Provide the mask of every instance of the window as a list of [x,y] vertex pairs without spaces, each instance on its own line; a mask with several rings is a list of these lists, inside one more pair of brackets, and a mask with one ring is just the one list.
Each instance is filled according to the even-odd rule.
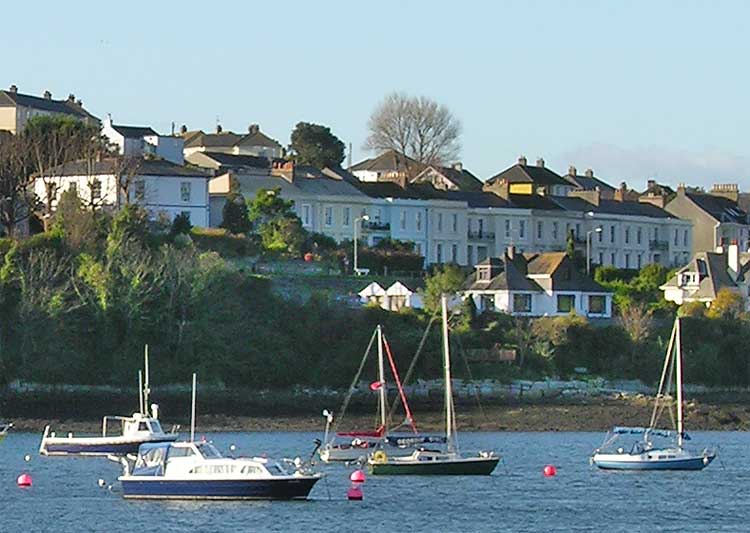
[[602,266],[604,262],[603,255],[602,251],[601,253],[600,251],[598,254],[598,265]]
[[442,263],[442,244],[437,243],[439,244],[436,244],[436,262],[438,263]]
[[457,214],[453,214],[452,217],[452,232],[456,233],[458,230],[458,216]]
[[302,210],[302,222],[304,226],[310,226],[311,224],[311,206],[308,204],[304,204],[301,206]]
[[543,222],[539,221],[537,225],[537,239],[540,239],[540,241],[543,237]]
[[557,223],[556,221],[552,223],[552,238],[555,240],[559,239],[558,238],[558,221]]
[[581,238],[581,227],[580,223],[576,223],[575,228],[575,237],[579,239]]
[[443,220],[442,213],[438,213],[437,216],[437,229],[438,231],[442,231],[442,224]]
[[77,194],[77,183],[75,182],[71,182],[68,189],[70,191]]
[[629,244],[630,240],[630,227],[628,226],[626,226],[624,236],[625,244]]
[[674,231],[674,245],[677,246],[679,241],[678,235],[678,231],[676,228]]
[[451,260],[454,262],[457,262],[458,260],[458,246],[455,244],[453,244],[452,247],[452,256]]
[[407,210],[403,209],[400,212],[400,226],[401,230],[406,230],[406,211]]
[[519,237],[520,239],[524,239],[525,237],[525,222],[524,220],[520,220],[519,223]]
[[642,258],[641,254],[637,254],[636,259],[637,257],[637,268],[639,271],[642,267]]
[[181,201],[184,202],[188,202],[190,201],[191,193],[191,183],[189,182],[181,182],[180,190],[181,192]]
[[494,295],[490,294],[482,294],[480,297],[480,310],[485,311],[489,310],[491,311],[495,309],[495,299]]
[[373,215],[374,220],[380,223],[382,212],[381,208],[375,208]]
[[683,239],[683,246],[686,247],[688,246],[688,230],[686,229],[684,230]]
[[658,241],[659,239],[659,232],[658,228],[654,228],[654,241]]
[[97,200],[101,198],[101,182],[98,178],[94,178],[91,183],[91,194],[92,200]]
[[610,256],[611,261],[611,263],[610,261],[611,266],[617,266],[616,261],[616,253],[611,253],[611,258]]
[[606,314],[606,297],[602,295],[588,295],[588,312],[591,314]]
[[610,227],[610,242],[613,243],[615,242],[615,227],[616,226],[612,225]]
[[630,268],[630,255],[631,254],[627,253],[624,255],[625,263],[625,268],[628,269]]
[[351,208],[347,207],[346,206],[343,210],[343,216],[342,225],[347,227],[350,225],[351,215]]
[[483,227],[483,219],[479,219],[477,220],[478,230],[478,234],[480,238],[482,237],[484,228]]
[[636,240],[637,244],[641,244],[642,240],[642,228],[640,227],[638,227],[636,231]]
[[511,235],[511,230],[512,228],[510,219],[506,219],[505,222],[505,237],[506,239],[510,239]]
[[135,193],[134,191],[136,201],[144,201],[145,197],[145,180],[139,180],[135,182]]
[[492,270],[488,267],[482,267],[477,269],[477,276],[478,280],[488,281],[491,279],[490,275]]
[[603,236],[604,232],[602,227],[602,231],[597,232],[598,236],[598,241],[601,242],[603,241]]
[[330,226],[332,225],[333,213],[333,208],[329,206],[324,208],[324,222],[326,226]]
[[417,231],[421,231],[422,227],[422,212],[418,210],[415,214],[415,226]]
[[575,309],[575,295],[557,295],[557,313],[568,313]]
[[513,311],[519,313],[531,313],[531,294],[513,294]]

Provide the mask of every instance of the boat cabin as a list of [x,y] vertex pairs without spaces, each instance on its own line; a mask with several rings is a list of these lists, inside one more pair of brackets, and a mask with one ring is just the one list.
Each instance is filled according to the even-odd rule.
[[[134,413],[131,417],[111,416],[106,416],[103,418],[102,431],[102,436],[105,437],[115,435],[131,436],[140,435],[155,435],[165,434],[157,418],[144,415],[140,413]],[[108,430],[113,429],[113,431]]]

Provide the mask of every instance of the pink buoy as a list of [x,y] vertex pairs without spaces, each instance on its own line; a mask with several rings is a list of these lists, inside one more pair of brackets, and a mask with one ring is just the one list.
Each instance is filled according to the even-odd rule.
[[556,467],[553,465],[549,464],[545,466],[544,465],[543,472],[544,476],[547,477],[552,477],[556,475]]
[[354,482],[355,483],[364,483],[366,479],[365,473],[361,470],[356,470],[351,473],[350,477],[350,481]]
[[26,473],[22,473],[24,474],[19,475],[17,479],[17,485],[20,487],[28,487],[32,486],[32,479],[30,475]]
[[361,489],[356,485],[352,485],[347,492],[347,499],[351,501],[361,501],[363,498],[363,493]]

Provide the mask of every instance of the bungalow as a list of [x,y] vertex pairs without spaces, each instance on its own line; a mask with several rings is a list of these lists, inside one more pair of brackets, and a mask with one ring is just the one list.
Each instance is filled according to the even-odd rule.
[[502,258],[488,258],[475,265],[475,271],[467,278],[463,290],[464,298],[471,298],[479,312],[491,311],[508,313],[517,316],[535,316],[564,315],[572,312],[594,318],[610,318],[612,311],[612,293],[578,271],[568,256],[563,252],[531,253],[521,254],[516,252],[514,247],[510,246]]
[[423,300],[421,295],[417,292],[415,287],[410,288],[400,281],[395,281],[388,289],[384,289],[380,284],[374,281],[358,293],[361,303],[374,303],[386,310],[393,311],[398,311],[404,308],[410,308],[419,309],[423,308]]
[[726,289],[741,295],[745,302],[746,309],[750,309],[748,305],[750,292],[750,253],[740,253],[737,243],[724,247],[719,246],[715,252],[697,252],[688,264],[683,267],[670,279],[659,288],[664,291],[664,298],[678,305],[688,302],[700,302],[709,307],[721,289]]

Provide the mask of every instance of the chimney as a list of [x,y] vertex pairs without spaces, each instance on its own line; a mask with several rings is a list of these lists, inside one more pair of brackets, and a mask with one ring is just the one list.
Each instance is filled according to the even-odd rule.
[[76,101],[76,105],[79,105],[77,106],[82,107],[83,103],[81,99],[77,99]]
[[596,206],[600,205],[602,197],[601,191],[597,189],[593,190],[574,190],[569,192],[568,195],[570,197],[575,197],[580,198]]
[[536,162],[536,166],[539,167],[544,168],[545,164],[544,159],[540,157],[541,158],[538,158]]
[[51,100],[52,96],[51,92],[49,90],[45,90],[45,91],[43,94],[43,98],[47,100]]
[[716,196],[726,198],[734,202],[738,202],[739,198],[739,189],[738,184],[714,184],[710,191],[711,196]]
[[676,192],[678,196],[684,196],[686,192],[686,187],[684,183],[679,183],[677,187],[677,188]]
[[463,167],[462,162],[456,162],[455,164],[454,162],[453,168],[458,171],[463,171]]
[[575,166],[571,165],[570,164],[568,171],[568,175],[572,176],[576,176],[577,174],[577,170]]
[[594,174],[593,169],[589,168],[588,167],[585,171],[585,176],[589,178],[593,178],[594,176]]
[[736,280],[739,272],[740,272],[739,251],[739,247],[736,240],[733,240],[731,244],[727,248],[727,264],[730,275],[734,281]]
[[18,87],[14,84],[9,87],[9,92],[16,94],[18,91]]
[[527,160],[525,156],[521,155],[518,159],[518,163],[519,165],[526,166],[527,164]]
[[615,190],[614,195],[614,200],[620,202],[626,201],[627,193],[628,191],[626,182],[621,182],[619,188]]
[[506,256],[509,260],[513,261],[515,257],[515,246],[511,245],[509,247],[508,245],[506,252]]
[[289,161],[277,160],[278,161],[273,161],[271,169],[271,176],[281,177],[290,183],[294,183],[294,178],[295,170],[293,161]]
[[188,130],[186,125],[184,124],[182,124],[180,128],[180,133],[184,135],[185,134],[186,134]]
[[67,102],[71,103],[75,103],[75,95],[72,93],[71,93],[68,95]]
[[259,132],[260,131],[259,126],[258,124],[250,124],[248,128],[249,135],[250,134],[255,134]]
[[222,125],[218,124],[216,126],[216,134],[221,134],[223,131]]
[[481,189],[485,192],[490,192],[506,200],[510,199],[509,198],[509,183],[504,179],[500,180],[496,180],[491,182],[486,182]]
[[649,179],[647,182],[647,190],[650,191],[651,191],[656,188],[656,181],[652,179]]

